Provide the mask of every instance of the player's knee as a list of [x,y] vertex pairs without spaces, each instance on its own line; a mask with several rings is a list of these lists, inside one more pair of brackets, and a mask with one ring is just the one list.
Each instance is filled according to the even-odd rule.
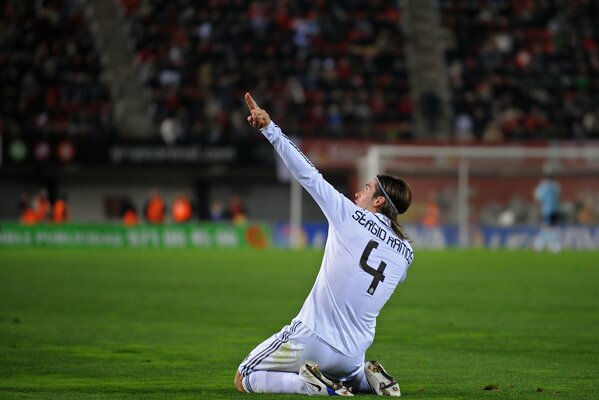
[[245,392],[242,382],[242,377],[238,370],[237,372],[236,370],[236,376],[235,374],[234,382],[236,389],[240,392]]

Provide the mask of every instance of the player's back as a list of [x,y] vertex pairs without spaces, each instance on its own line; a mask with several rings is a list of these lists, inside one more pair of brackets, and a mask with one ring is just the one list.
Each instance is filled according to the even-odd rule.
[[376,319],[380,310],[392,294],[397,284],[403,280],[413,257],[412,249],[406,240],[400,240],[393,231],[389,219],[382,214],[374,214],[360,207],[339,192],[323,178],[321,174],[299,149],[282,132],[276,124],[271,122],[260,130],[271,143],[292,174],[314,199],[321,209],[329,222],[329,233],[321,268],[315,283],[296,320],[301,321],[317,335],[344,354],[352,356],[363,354],[374,338]]
[[387,218],[381,214],[374,214],[352,205],[351,216],[336,226],[331,225],[320,272],[313,288],[297,318],[305,324],[329,344],[348,355],[359,354],[369,347],[374,338],[377,317],[381,309],[393,293],[397,285],[405,279],[406,273],[413,257],[412,249],[407,241],[399,239],[393,231]]

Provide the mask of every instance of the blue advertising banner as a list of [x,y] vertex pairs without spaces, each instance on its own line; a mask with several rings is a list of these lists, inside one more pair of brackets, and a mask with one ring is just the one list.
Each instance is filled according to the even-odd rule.
[[[533,227],[524,226],[514,227],[488,227],[482,226],[477,228],[474,234],[473,243],[476,246],[490,248],[506,248],[511,249],[532,248],[535,240],[539,233],[539,227]],[[559,241],[561,248],[568,249],[595,249],[599,248],[599,227],[595,226],[560,226],[555,228],[555,236]]]
[[[475,225],[471,227],[470,247],[520,249],[533,248],[533,244],[539,233],[539,227],[525,226],[506,227],[484,226]],[[455,224],[431,228],[418,225],[407,225],[406,230],[411,239],[414,248],[429,249],[440,249],[459,246],[458,228]],[[566,249],[599,249],[599,226],[561,226],[556,228],[556,236],[560,242],[561,248]],[[316,248],[325,246],[329,226],[325,223],[309,223],[301,225],[299,233],[299,247]],[[280,223],[275,225],[273,232],[273,242],[276,247],[290,247],[290,228],[288,223]]]
[[406,231],[412,241],[412,247],[417,248],[422,248],[439,249],[458,246],[459,242],[458,229],[457,225],[446,225],[432,228],[419,225],[406,225]]
[[[412,240],[414,246],[421,248],[444,248],[458,246],[458,230],[457,226],[451,225],[434,228],[428,228],[417,225],[411,225],[406,227],[406,231]],[[320,248],[324,247],[328,233],[328,225],[325,223],[306,223],[301,225],[298,235],[300,248]],[[274,226],[273,233],[273,242],[276,247],[290,247],[291,239],[291,229],[289,223],[279,223]]]

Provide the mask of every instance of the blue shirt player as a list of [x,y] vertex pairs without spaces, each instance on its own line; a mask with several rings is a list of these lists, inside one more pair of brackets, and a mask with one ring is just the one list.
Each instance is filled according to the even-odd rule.
[[534,197],[539,204],[542,223],[539,233],[534,243],[534,249],[540,251],[547,247],[554,253],[561,251],[561,246],[556,226],[559,220],[559,204],[560,186],[558,182],[554,180],[546,173],[544,177],[534,190]]

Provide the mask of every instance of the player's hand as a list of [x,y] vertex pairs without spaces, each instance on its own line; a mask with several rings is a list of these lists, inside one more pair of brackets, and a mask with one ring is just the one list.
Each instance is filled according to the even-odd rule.
[[270,124],[271,120],[268,113],[264,110],[259,107],[254,100],[250,94],[251,93],[245,93],[245,100],[251,114],[246,118],[250,126],[256,129],[260,129],[265,127]]

